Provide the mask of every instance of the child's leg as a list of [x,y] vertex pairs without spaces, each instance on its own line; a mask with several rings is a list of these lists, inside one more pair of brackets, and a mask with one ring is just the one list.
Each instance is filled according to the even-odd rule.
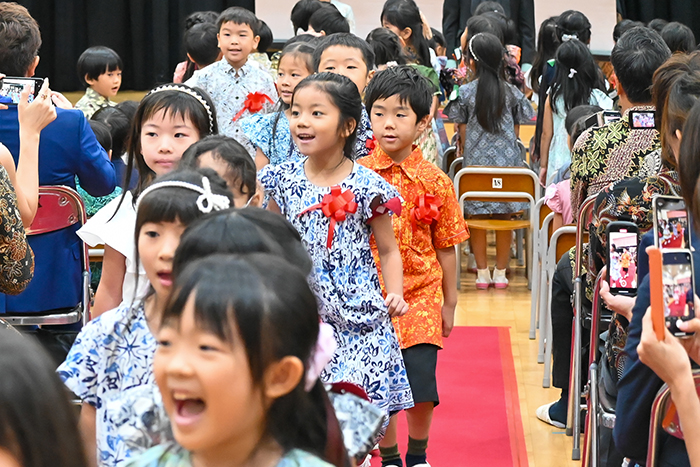
[[426,453],[434,408],[434,402],[420,402],[406,412],[409,433],[408,448],[406,458],[406,467],[411,467],[420,464],[426,463]]
[[391,416],[391,418],[383,439],[379,442],[379,446],[383,467],[390,466],[402,467],[402,464],[400,453],[398,449],[397,438],[397,415]]
[[487,255],[486,251],[487,247],[486,238],[486,230],[474,229],[470,231],[471,252],[474,254],[475,261],[478,269],[485,269],[488,267],[487,262]]
[[506,269],[509,263],[510,259],[512,237],[512,231],[509,230],[505,231],[496,231],[496,269]]

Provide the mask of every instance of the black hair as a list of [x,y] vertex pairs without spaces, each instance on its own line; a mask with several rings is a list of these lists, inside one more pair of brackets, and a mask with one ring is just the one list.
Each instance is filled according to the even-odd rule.
[[692,30],[687,26],[678,22],[670,22],[665,26],[661,32],[661,37],[668,46],[672,53],[680,52],[683,53],[687,53],[696,50],[696,39]]
[[323,3],[319,0],[299,0],[294,6],[291,11],[291,19],[294,29],[294,34],[296,35],[300,29],[305,32],[308,30],[309,24],[309,19],[315,11],[323,7]]
[[446,48],[447,44],[443,34],[439,31],[436,29],[431,27],[432,36],[432,40],[434,41],[436,45]]
[[0,450],[8,452],[22,467],[86,467],[88,464],[79,430],[75,409],[69,402],[67,390],[57,374],[52,360],[36,342],[8,328],[0,327],[0,422]]
[[561,43],[557,34],[556,17],[550,17],[543,21],[540,26],[538,34],[536,51],[530,74],[530,88],[535,92],[539,92],[540,86],[540,79],[543,75],[546,63],[550,60],[555,57],[556,51]]
[[97,46],[86,49],[80,56],[77,63],[77,72],[82,84],[89,87],[86,79],[95,80],[101,75],[107,72],[111,72],[119,70],[123,70],[123,63],[120,57],[115,51],[110,48],[102,46]]
[[638,21],[634,21],[627,19],[623,19],[614,26],[613,33],[613,41],[617,42],[622,35],[628,30],[634,27],[643,26],[645,25]]
[[215,11],[196,11],[186,17],[184,21],[184,31],[188,30],[197,24],[208,23],[216,24],[219,17],[219,13]]
[[470,41],[471,46],[467,46],[470,57],[474,59],[476,68],[476,76],[478,80],[475,100],[476,115],[479,125],[486,131],[490,133],[501,133],[501,118],[503,114],[506,102],[505,97],[506,89],[503,70],[504,64],[504,54],[503,45],[495,35],[488,33],[481,33],[474,36]]
[[296,267],[306,276],[311,272],[312,262],[295,227],[282,216],[267,210],[251,207],[241,209],[231,209],[209,214],[191,224],[183,233],[173,261],[173,273],[175,277],[191,262],[197,259],[212,255],[228,254],[269,253],[284,259],[290,264]]
[[517,28],[514,21],[503,14],[491,11],[488,11],[479,16],[485,17],[490,19],[499,25],[503,32],[503,44],[514,44],[518,42]]
[[[585,104],[571,108],[567,114],[565,120],[565,128],[568,135],[572,137],[572,141],[575,141],[573,133],[578,125],[579,121],[584,121],[589,117],[603,111],[603,109],[596,105],[591,105]],[[587,129],[584,125],[580,131],[582,132]]]
[[480,33],[490,33],[497,37],[502,45],[505,45],[504,39],[505,33],[500,23],[494,20],[494,18],[483,15],[478,16],[473,16],[466,22],[467,35],[466,39],[467,49],[463,50],[463,56],[469,57],[468,44],[472,37]]
[[652,29],[658,33],[660,34],[663,29],[668,23],[668,21],[664,19],[660,18],[655,18],[650,21],[647,25],[648,28]]
[[348,21],[338,10],[333,4],[325,4],[313,13],[309,19],[308,26],[318,33],[323,32],[327,35],[338,33],[349,33],[350,29]]
[[561,44],[556,53],[556,60],[555,75],[550,90],[550,106],[553,112],[557,112],[557,101],[561,96],[563,100],[565,113],[577,106],[589,103],[592,90],[596,88],[602,90],[604,89],[604,82],[599,69],[587,46],[581,41],[573,39]]
[[259,31],[258,35],[260,39],[258,44],[257,51],[260,53],[265,53],[272,44],[273,44],[274,40],[273,32],[272,31],[265,21],[261,20],[259,22]]
[[390,0],[385,3],[380,17],[382,24],[387,23],[396,27],[400,30],[407,28],[411,29],[410,45],[415,51],[419,64],[430,67],[431,63],[428,40],[423,34],[423,30],[424,24],[418,7],[413,0]]
[[103,149],[108,153],[112,150],[112,139],[109,127],[104,123],[94,119],[88,121],[93,132],[98,142]]
[[[138,107],[132,123],[128,138],[128,158],[125,186],[130,186],[132,169],[136,167],[140,178],[133,193],[134,202],[143,189],[152,182],[155,177],[155,172],[147,166],[141,151],[141,133],[143,124],[161,110],[165,111],[167,115],[177,116],[190,120],[198,131],[200,139],[211,134],[218,134],[218,127],[214,104],[208,94],[202,89],[181,84],[170,84],[174,89],[158,90],[162,87],[157,87],[152,90],[143,98]],[[197,93],[207,104],[211,113],[211,121],[207,110],[200,101],[185,91],[191,91]]]
[[216,61],[220,53],[217,36],[218,30],[214,24],[210,23],[200,23],[193,26],[185,32],[183,39],[185,50],[195,64],[201,68],[205,67]]
[[[285,261],[272,255],[259,253],[247,255],[214,255],[191,262],[175,279],[172,295],[165,309],[161,326],[179,327],[186,304],[194,297],[194,319],[198,327],[233,345],[242,345],[245,349],[253,383],[258,388],[263,389],[265,371],[271,364],[289,356],[297,357],[307,368],[317,341],[319,330],[318,304],[303,274]],[[265,435],[275,440],[283,450],[300,449],[321,456],[328,439],[324,390],[319,380],[308,393],[305,389],[305,377],[289,393],[270,402],[265,418]]]
[[240,25],[248,25],[252,31],[254,36],[259,36],[259,20],[252,11],[242,7],[235,6],[233,7],[229,7],[220,14],[217,21],[217,29],[220,30],[225,23],[231,22]]
[[505,16],[506,14],[504,9],[502,5],[495,1],[487,1],[477,5],[475,8],[473,7],[472,15],[476,16],[481,15],[488,12],[495,12]]
[[314,52],[314,68],[317,72],[323,52],[330,47],[335,46],[340,46],[357,49],[361,51],[363,59],[367,68],[368,73],[375,68],[375,58],[374,53],[368,43],[353,34],[347,33],[337,33],[324,37],[317,46]]
[[564,35],[576,37],[579,40],[587,44],[590,42],[591,32],[591,24],[587,17],[581,12],[574,10],[567,10],[560,15],[556,20],[557,28],[557,33],[558,39],[562,42],[564,42],[563,37]]
[[700,228],[700,160],[697,156],[700,152],[700,100],[693,105],[689,114],[683,127],[679,163],[680,169],[678,172],[681,189],[682,194],[696,230]]
[[206,152],[211,152],[214,158],[218,158],[226,163],[227,171],[224,178],[229,186],[233,187],[232,183],[239,184],[238,189],[250,199],[256,193],[256,169],[254,163],[246,149],[234,139],[223,135],[210,135],[191,145],[184,153],[178,167],[195,169],[199,167],[199,157]]
[[376,28],[369,33],[366,40],[373,50],[375,58],[375,62],[376,66],[385,65],[390,62],[395,62],[399,65],[405,65],[407,62],[399,37],[391,30],[384,28]]
[[386,99],[397,94],[401,103],[408,103],[416,115],[416,123],[426,116],[430,114],[433,94],[431,84],[421,73],[411,66],[404,65],[391,67],[377,73],[370,82],[365,93],[365,102],[367,111],[371,114],[373,104],[380,99]]
[[110,135],[111,147],[113,153],[113,157],[121,157],[125,152],[126,139],[131,125],[131,119],[118,107],[104,107],[93,114],[90,123],[95,122],[104,124],[108,129]]
[[[339,109],[340,115],[340,120],[338,123],[339,130],[352,121],[353,125],[353,130],[346,139],[343,150],[343,155],[353,161],[354,146],[358,127],[360,123],[362,114],[362,101],[356,85],[348,78],[338,74],[326,72],[322,72],[304,78],[296,87],[292,99],[292,103],[301,89],[312,86],[327,94],[334,105]],[[361,42],[366,43],[358,38]]]
[[[679,76],[672,84],[669,90],[664,114],[663,114],[660,128],[664,133],[663,143],[665,143],[669,134],[673,134],[678,130],[682,130],[691,109],[700,99],[700,69],[697,68],[697,63],[694,63],[695,69]],[[663,158],[674,167],[676,163],[673,157]]]
[[123,112],[129,119],[131,122],[135,118],[136,112],[141,101],[128,100],[124,100],[126,101],[119,102],[115,107]]
[[284,47],[289,46],[296,43],[305,43],[311,47],[315,48],[320,42],[322,38],[310,34],[306,34],[302,33],[295,36],[291,38],[285,42]]
[[651,89],[654,72],[671,56],[671,52],[658,33],[646,27],[635,27],[624,33],[615,45],[611,53],[611,62],[618,80],[630,102],[638,104],[651,102]]

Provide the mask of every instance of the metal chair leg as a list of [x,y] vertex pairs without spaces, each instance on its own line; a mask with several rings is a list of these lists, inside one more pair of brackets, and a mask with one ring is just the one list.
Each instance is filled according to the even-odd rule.
[[581,392],[580,387],[581,349],[581,333],[582,333],[580,316],[581,308],[582,280],[579,275],[574,282],[574,295],[575,299],[574,310],[573,340],[572,351],[573,355],[570,374],[569,398],[566,434],[574,437],[573,438],[572,460],[580,460],[580,424],[581,406],[580,402]]

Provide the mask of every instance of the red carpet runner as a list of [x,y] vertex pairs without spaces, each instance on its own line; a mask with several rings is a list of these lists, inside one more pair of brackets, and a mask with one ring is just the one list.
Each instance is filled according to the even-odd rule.
[[[438,387],[442,402],[435,410],[428,452],[428,461],[432,467],[527,467],[528,463],[520,411],[516,378],[510,343],[509,329],[504,327],[456,327],[438,357]],[[403,458],[406,452],[407,430],[404,415],[399,414],[399,446]],[[380,466],[380,458],[373,458],[372,466]]]

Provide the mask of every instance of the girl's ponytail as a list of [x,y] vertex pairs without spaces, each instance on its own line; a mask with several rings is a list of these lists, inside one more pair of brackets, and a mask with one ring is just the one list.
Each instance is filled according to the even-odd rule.
[[500,122],[505,106],[505,84],[503,76],[504,49],[498,37],[489,33],[480,33],[472,37],[468,44],[469,55],[474,61],[478,80],[475,100],[476,116],[478,122],[484,130],[490,133],[497,133],[501,131]]
[[587,46],[582,42],[576,39],[571,39],[561,44],[557,50],[556,57],[556,70],[550,93],[550,106],[553,111],[557,112],[556,104],[559,97],[563,99],[565,112],[575,107],[588,104],[592,89],[596,88],[604,90],[604,82],[598,67]]
[[411,37],[411,44],[415,51],[420,65],[431,67],[431,60],[429,43],[429,39],[425,37],[424,32],[425,27],[420,10],[413,0],[388,0],[385,4],[381,16],[382,23],[388,23],[402,30],[406,28],[410,28],[412,32]]

